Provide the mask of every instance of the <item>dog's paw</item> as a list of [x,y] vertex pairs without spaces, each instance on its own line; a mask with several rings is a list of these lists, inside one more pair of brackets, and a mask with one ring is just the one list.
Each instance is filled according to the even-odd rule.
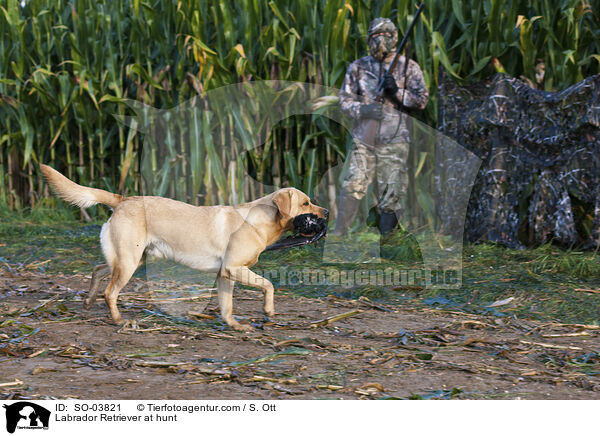
[[121,333],[125,331],[134,331],[139,329],[139,326],[136,320],[123,320],[118,330],[117,329],[117,333]]
[[112,323],[115,325],[120,326],[126,325],[126,324],[130,321],[121,317],[120,315],[116,317],[115,316],[111,316]]
[[253,328],[251,325],[247,324],[243,324],[237,322],[230,324],[230,328],[231,326],[234,330],[242,332],[248,332],[253,330]]

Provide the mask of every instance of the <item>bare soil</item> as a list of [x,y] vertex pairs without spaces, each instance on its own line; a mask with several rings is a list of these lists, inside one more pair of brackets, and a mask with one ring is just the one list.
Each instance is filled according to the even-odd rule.
[[179,317],[163,312],[156,296],[141,279],[133,279],[121,294],[119,305],[129,322],[124,328],[111,324],[103,300],[86,312],[81,305],[89,284],[89,276],[48,275],[29,269],[0,268],[0,399],[78,398],[83,399],[415,399],[600,399],[600,330],[597,326],[478,315],[411,304],[379,304],[366,299],[308,298],[286,291],[276,292],[276,319],[266,322],[261,313],[262,295],[256,291],[236,288],[233,307],[240,321],[255,325],[253,332],[241,333],[227,328],[218,317],[216,298],[212,297],[202,315],[194,315],[194,305],[183,300],[174,303],[182,310]]

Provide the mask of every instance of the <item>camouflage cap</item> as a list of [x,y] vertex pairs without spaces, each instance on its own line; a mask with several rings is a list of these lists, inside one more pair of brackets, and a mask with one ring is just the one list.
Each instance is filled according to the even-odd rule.
[[383,18],[379,17],[372,20],[369,26],[367,37],[368,42],[371,36],[377,33],[384,32],[388,32],[392,34],[392,47],[396,45],[398,41],[398,31],[396,27],[393,23],[389,18]]

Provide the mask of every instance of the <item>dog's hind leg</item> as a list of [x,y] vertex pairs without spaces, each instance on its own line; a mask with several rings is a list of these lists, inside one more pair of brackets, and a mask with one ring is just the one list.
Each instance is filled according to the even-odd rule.
[[95,267],[93,271],[91,280],[89,293],[87,298],[83,303],[85,309],[89,309],[96,299],[99,289],[100,281],[105,278],[109,276],[111,272],[111,267],[107,264],[100,264]]
[[119,293],[121,290],[129,281],[139,265],[144,261],[142,253],[138,253],[140,254],[127,260],[117,258],[114,266],[112,269],[112,276],[109,284],[105,291],[104,297],[110,311],[113,321],[118,324],[122,323],[122,318],[117,307],[117,301]]
[[[88,297],[83,303],[85,310],[89,309],[96,300],[101,280],[111,275],[111,267],[107,264],[100,264],[95,267],[93,271],[90,286]],[[138,268],[145,262],[146,258],[145,252],[138,264]]]
[[217,283],[218,301],[222,318],[229,326],[239,331],[245,331],[252,330],[252,326],[241,324],[233,318],[232,312],[233,300],[233,290],[235,282],[223,277],[219,274],[217,277]]

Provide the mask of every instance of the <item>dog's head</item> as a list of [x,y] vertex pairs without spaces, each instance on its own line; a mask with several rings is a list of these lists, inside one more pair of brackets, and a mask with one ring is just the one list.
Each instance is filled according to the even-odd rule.
[[299,190],[294,188],[284,188],[275,192],[273,196],[273,202],[277,208],[281,217],[283,227],[291,229],[294,218],[299,215],[306,214],[314,214],[321,218],[327,219],[328,215],[328,210],[324,208],[314,205],[306,194]]

